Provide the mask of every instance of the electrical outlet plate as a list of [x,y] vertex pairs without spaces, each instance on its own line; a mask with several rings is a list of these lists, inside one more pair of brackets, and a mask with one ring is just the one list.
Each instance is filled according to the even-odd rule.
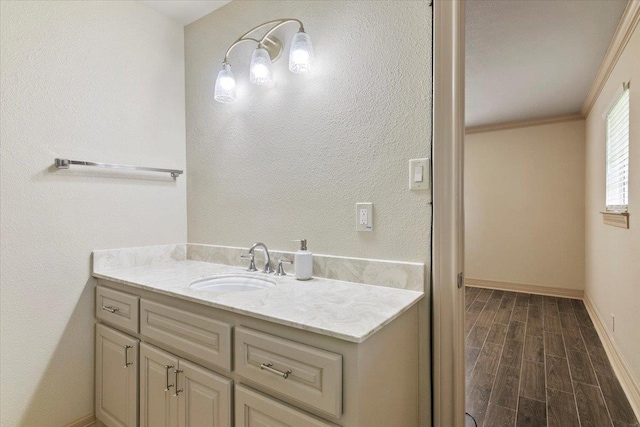
[[430,158],[424,158],[420,159],[410,159],[410,190],[428,190],[430,187]]
[[366,231],[368,232],[373,231],[373,204],[369,202],[364,203],[356,203],[356,231]]
[[611,314],[612,326],[612,332],[615,332],[615,315],[613,314]]

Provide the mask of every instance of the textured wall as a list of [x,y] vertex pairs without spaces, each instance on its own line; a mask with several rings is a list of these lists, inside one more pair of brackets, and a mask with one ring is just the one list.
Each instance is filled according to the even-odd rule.
[[1,137],[1,344],[1,426],[62,426],[93,412],[93,281],[90,277],[90,254],[93,249],[180,242],[186,239],[186,197],[184,177],[175,182],[166,175],[101,171],[78,168],[58,172],[50,167],[55,157],[181,168],[185,165],[184,84],[183,27],[136,2],[1,1],[1,96],[2,114]]
[[584,283],[584,121],[562,123],[467,135],[465,139],[465,275],[470,278],[582,290]]
[[[586,212],[586,277],[585,292],[591,299],[631,370],[637,384],[640,384],[640,329],[638,321],[638,308],[640,304],[640,27],[636,28],[587,119],[586,128]],[[604,225],[601,212],[605,210],[605,156],[606,114],[622,88],[622,82],[631,81],[630,104],[630,171],[629,196],[630,230]],[[616,317],[616,331],[612,332],[611,313]]]
[[[255,241],[263,241],[272,249],[291,250],[297,248],[291,239],[308,238],[310,251],[329,254],[426,262],[429,256],[430,193],[408,191],[408,160],[430,155],[431,95],[431,12],[426,1],[373,2],[369,1],[259,2],[234,1],[185,28],[188,189],[188,225],[190,242],[247,247]],[[255,87],[248,82],[248,63],[255,44],[245,43],[232,52],[230,60],[238,85],[238,101],[233,104],[219,104],[213,100],[214,82],[226,49],[243,32],[264,21],[284,17],[301,18],[314,44],[316,65],[310,76],[289,73],[287,53],[290,41],[297,28],[292,24],[276,33],[285,43],[285,54],[274,66],[274,87]],[[355,202],[374,202],[375,232],[355,232]]]

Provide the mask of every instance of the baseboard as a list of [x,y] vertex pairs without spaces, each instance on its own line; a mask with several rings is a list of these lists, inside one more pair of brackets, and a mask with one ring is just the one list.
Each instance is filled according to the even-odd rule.
[[582,299],[584,295],[584,291],[580,290],[569,289],[540,285],[516,283],[504,282],[480,279],[469,278],[465,278],[465,285],[472,287],[479,287],[500,290],[519,292],[542,295],[562,297],[577,299]]
[[616,374],[634,412],[636,416],[640,421],[640,385],[634,378],[614,339],[606,328],[602,318],[590,299],[588,294],[585,293],[584,300],[585,306],[591,318],[609,359],[613,369]]
[[64,427],[91,427],[95,426],[96,422],[96,418],[95,418],[94,414],[90,414]]

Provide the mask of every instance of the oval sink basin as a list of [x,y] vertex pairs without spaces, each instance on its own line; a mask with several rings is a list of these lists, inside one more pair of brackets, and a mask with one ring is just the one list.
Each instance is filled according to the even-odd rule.
[[242,292],[259,290],[272,287],[277,284],[273,281],[253,276],[231,275],[220,275],[218,276],[210,277],[197,280],[191,283],[190,287],[201,290],[216,292]]

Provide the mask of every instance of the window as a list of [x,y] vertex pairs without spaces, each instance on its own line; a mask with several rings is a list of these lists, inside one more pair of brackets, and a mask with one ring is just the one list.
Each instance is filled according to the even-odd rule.
[[626,212],[628,208],[629,162],[629,85],[625,85],[625,89],[610,111],[607,116],[606,161],[606,211]]

